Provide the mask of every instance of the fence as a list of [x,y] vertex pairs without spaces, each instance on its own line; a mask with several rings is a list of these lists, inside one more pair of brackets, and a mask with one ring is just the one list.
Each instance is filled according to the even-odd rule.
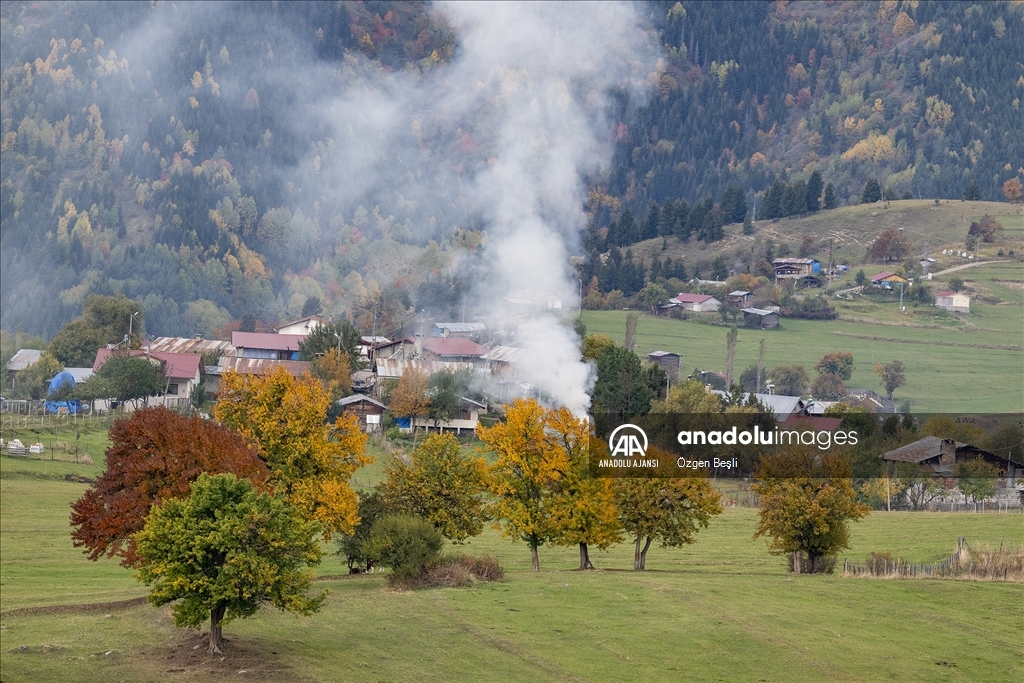
[[882,557],[870,560],[863,563],[856,563],[848,559],[844,561],[844,575],[851,576],[864,576],[894,578],[911,578],[941,576],[945,576],[960,568],[962,564],[970,561],[970,552],[965,537],[959,537],[957,550],[944,561],[935,565],[913,564],[902,558],[888,558]]

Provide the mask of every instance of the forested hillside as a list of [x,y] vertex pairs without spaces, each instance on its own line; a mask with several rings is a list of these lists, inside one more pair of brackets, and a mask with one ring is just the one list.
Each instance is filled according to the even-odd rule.
[[[420,309],[458,312],[485,256],[489,224],[470,186],[492,163],[499,137],[456,106],[449,70],[462,50],[459,30],[441,13],[422,3],[4,3],[0,12],[2,159],[0,166],[0,325],[49,337],[78,314],[88,293],[122,293],[142,304],[149,334],[217,334],[250,313],[269,324],[296,317],[319,301],[327,315],[377,316],[377,331],[392,335]],[[650,38],[663,52],[655,67],[638,75],[647,89],[622,84],[607,117],[605,143],[613,147],[612,164],[588,170],[590,236],[625,225],[622,243],[667,232],[691,239],[715,240],[723,223],[742,219],[774,181],[831,183],[836,204],[856,203],[867,179],[876,178],[885,192],[922,198],[962,196],[971,185],[982,199],[1003,200],[1003,183],[1023,176],[1024,4],[1008,2],[891,2],[659,2],[640,6]],[[513,67],[470,85],[484,110],[499,108],[506,93],[530,83],[531,74]],[[594,100],[585,84],[570,82],[566,92],[547,90],[548,103]],[[654,202],[673,209],[643,224]],[[665,272],[681,277],[687,264],[676,263]],[[571,225],[564,237],[579,242]]]

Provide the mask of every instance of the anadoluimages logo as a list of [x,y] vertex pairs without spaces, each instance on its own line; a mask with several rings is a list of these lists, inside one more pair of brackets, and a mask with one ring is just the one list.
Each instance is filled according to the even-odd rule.
[[619,426],[613,430],[609,437],[608,441],[611,455],[613,458],[617,456],[626,457],[645,457],[648,446],[648,439],[646,433],[638,426],[628,423]]

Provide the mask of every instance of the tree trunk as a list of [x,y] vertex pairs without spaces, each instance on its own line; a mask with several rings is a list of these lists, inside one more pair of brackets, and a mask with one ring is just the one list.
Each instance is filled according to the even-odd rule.
[[540,570],[539,564],[538,546],[534,544],[530,545],[532,564],[532,568],[535,572]]
[[211,609],[211,624],[208,650],[208,654],[215,655],[219,655],[223,654],[222,646],[224,642],[222,634],[222,628],[221,624],[226,610],[226,603],[223,602]]
[[802,574],[801,560],[802,562],[802,552],[798,550],[793,553],[793,572],[797,574]]
[[579,543],[580,557],[580,563],[579,570],[592,570],[594,567],[589,558],[588,547],[586,542]]
[[642,570],[640,559],[640,554],[641,550],[640,546],[642,537],[638,536],[635,541],[634,564],[634,570],[638,571]]
[[643,548],[640,553],[640,570],[643,571],[646,569],[646,555],[651,545],[652,537],[648,536],[645,543]]

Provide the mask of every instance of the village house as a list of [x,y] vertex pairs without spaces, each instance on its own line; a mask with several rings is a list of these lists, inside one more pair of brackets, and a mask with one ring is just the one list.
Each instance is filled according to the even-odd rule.
[[746,306],[751,295],[751,292],[743,290],[736,290],[729,293],[726,298],[728,302],[734,305],[742,307]]
[[235,348],[227,341],[205,339],[198,335],[194,337],[158,337],[142,347],[153,353],[185,353],[204,354],[224,356],[231,356],[235,354]]
[[668,372],[674,377],[678,377],[681,359],[680,354],[664,351],[657,350],[648,354],[647,358],[651,362],[657,365]]
[[777,258],[772,261],[775,274],[775,284],[782,280],[791,280],[803,286],[817,287],[822,285],[821,264],[816,259],[804,258]]
[[323,319],[315,315],[311,315],[298,320],[283,324],[274,328],[277,334],[294,335],[306,336],[319,326],[325,323]]
[[[97,353],[92,369],[95,374],[114,355],[126,354],[135,357],[146,357],[152,363],[160,366],[164,377],[164,387],[161,395],[148,397],[147,406],[162,406],[174,409],[183,409],[189,406],[191,393],[203,381],[204,371],[199,354],[149,352],[145,350],[120,350],[101,348]],[[110,409],[110,401],[95,401],[99,409]]]
[[521,345],[510,346],[500,345],[492,348],[479,359],[484,362],[484,368],[500,383],[525,381],[524,368],[531,353],[531,348]]
[[502,298],[509,306],[513,314],[527,313],[538,310],[562,310],[562,300],[552,293],[537,290],[519,289]]
[[745,323],[754,324],[758,324],[761,329],[768,329],[777,328],[780,323],[780,317],[778,313],[773,311],[755,308],[741,308],[743,314]]
[[482,365],[481,359],[487,352],[487,348],[476,343],[469,339],[456,337],[435,337],[422,339],[422,357],[426,360],[434,360],[446,362],[472,363],[476,365]]
[[341,407],[344,414],[355,415],[359,420],[360,428],[365,432],[375,432],[381,429],[381,417],[386,407],[383,403],[369,396],[362,394],[354,394],[338,400],[336,404]]
[[897,288],[901,285],[905,287],[909,286],[910,282],[907,278],[891,272],[883,272],[869,278],[873,286],[889,289],[896,287]]
[[708,295],[684,293],[680,293],[669,301],[678,305],[685,310],[697,312],[714,312],[718,310],[721,305],[721,301],[712,296]]
[[294,377],[299,377],[309,371],[310,363],[305,361],[280,360],[265,358],[246,358],[234,356],[223,356],[218,359],[218,364],[205,366],[205,395],[212,399],[218,397],[220,392],[220,382],[223,375],[232,372],[252,376],[261,376],[269,374],[278,368],[283,368]]
[[968,295],[952,291],[941,291],[936,294],[936,299],[935,306],[948,311],[959,312],[970,312],[970,299]]
[[376,344],[369,349],[369,360],[374,361],[379,359],[390,360],[400,360],[413,359],[416,354],[416,341],[410,337],[406,337],[401,339]]
[[1012,488],[1024,469],[1023,465],[1015,463],[1006,457],[992,453],[973,445],[935,436],[928,436],[912,443],[885,453],[882,457],[885,461],[898,463],[902,462],[917,464],[923,473],[934,478],[949,478],[953,476],[957,464],[971,460],[980,459],[999,469],[1003,487]]
[[262,333],[233,331],[231,337],[231,343],[235,350],[235,357],[255,359],[266,359],[299,361],[299,343],[305,339],[305,335],[295,334],[284,334]]
[[[415,422],[416,428],[428,431],[435,429],[442,433],[446,430],[454,430],[457,434],[461,434],[462,430],[474,431],[478,425],[479,419],[479,413],[486,410],[485,405],[465,397],[459,397],[460,405],[458,414],[449,421],[437,421],[424,417],[416,417]],[[403,419],[399,418],[394,421],[400,427],[410,428],[412,421],[409,417]]]

